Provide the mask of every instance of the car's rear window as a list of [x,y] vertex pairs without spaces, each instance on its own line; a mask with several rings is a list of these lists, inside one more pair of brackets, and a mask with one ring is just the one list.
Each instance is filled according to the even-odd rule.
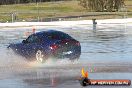
[[58,40],[67,39],[72,39],[72,37],[67,34],[60,32],[51,32],[53,33],[48,33],[48,38],[51,39],[60,39]]

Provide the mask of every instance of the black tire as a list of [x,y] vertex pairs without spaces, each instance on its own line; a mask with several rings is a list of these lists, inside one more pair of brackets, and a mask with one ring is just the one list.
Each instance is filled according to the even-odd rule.
[[80,57],[81,56],[77,56],[75,57],[70,58],[68,59],[72,62],[78,61]]

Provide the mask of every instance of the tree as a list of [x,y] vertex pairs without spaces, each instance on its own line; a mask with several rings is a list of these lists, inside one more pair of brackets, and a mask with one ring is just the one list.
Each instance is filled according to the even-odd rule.
[[79,4],[85,8],[88,9],[95,11],[111,11],[109,12],[114,11],[118,11],[124,4],[124,0],[80,0],[80,3]]

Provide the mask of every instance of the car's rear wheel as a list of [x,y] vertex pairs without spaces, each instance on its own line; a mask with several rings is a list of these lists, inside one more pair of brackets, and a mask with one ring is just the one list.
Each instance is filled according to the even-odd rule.
[[79,60],[80,56],[81,55],[76,55],[78,56],[74,56],[68,59],[73,62],[74,62]]
[[36,55],[36,61],[40,63],[44,63],[47,59],[43,51],[39,50],[37,50]]

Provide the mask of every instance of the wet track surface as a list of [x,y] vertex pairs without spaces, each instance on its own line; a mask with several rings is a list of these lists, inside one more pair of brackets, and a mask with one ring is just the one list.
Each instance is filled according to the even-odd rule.
[[[43,64],[39,64],[35,62],[29,62],[24,58],[20,56],[15,55],[14,53],[6,48],[9,44],[10,43],[21,42],[25,37],[26,39],[25,32],[30,31],[32,27],[26,28],[4,28],[0,30],[0,84],[0,88],[72,88],[76,87],[77,88],[81,88],[80,84],[79,84],[78,80],[81,75],[81,68],[84,66],[85,70],[89,71],[89,78],[92,79],[128,79],[132,80],[132,36],[131,25],[118,24],[114,25],[102,24],[103,25],[98,25],[97,30],[92,31],[92,25],[82,25],[66,27],[61,27],[57,26],[51,27],[36,27],[37,31],[47,30],[52,29],[59,30],[65,32],[69,34],[73,37],[81,42],[82,52],[81,56],[79,60],[73,63],[68,60],[62,60],[54,61],[53,58],[49,60],[45,63]],[[89,86],[89,88],[131,88],[131,86]]]

